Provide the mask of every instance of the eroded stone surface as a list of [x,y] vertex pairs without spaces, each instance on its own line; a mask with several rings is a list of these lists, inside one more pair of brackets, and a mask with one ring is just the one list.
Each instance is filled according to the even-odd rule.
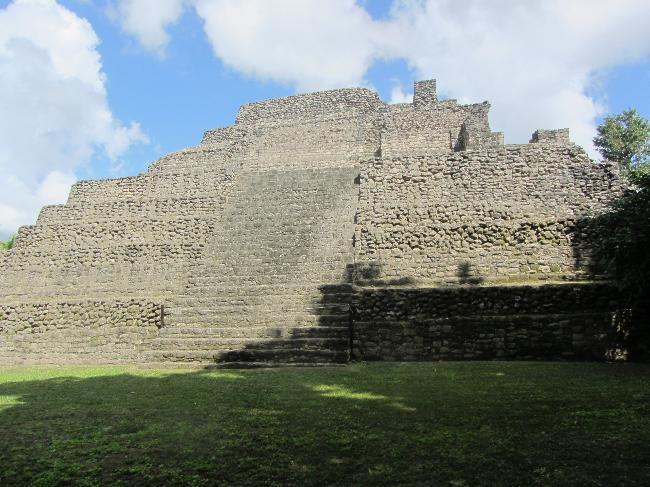
[[[349,309],[355,292],[348,284],[354,277],[427,283],[562,278],[579,276],[587,250],[580,238],[580,219],[600,211],[622,188],[613,167],[595,165],[581,148],[570,142],[567,130],[538,130],[528,145],[504,145],[502,134],[491,132],[488,121],[489,103],[466,105],[436,98],[435,81],[417,82],[414,104],[386,105],[368,89],[334,90],[243,105],[233,126],[206,131],[200,145],[161,157],[142,175],[110,180],[80,181],[73,186],[67,204],[43,208],[36,225],[21,228],[13,250],[0,254],[0,362],[187,362],[205,364],[224,361],[302,363],[346,362],[350,354],[350,327],[360,326],[372,336],[368,320],[356,325]],[[435,358],[436,354],[377,352],[380,357]],[[408,300],[393,304],[398,315]],[[159,326],[151,326],[158,310],[161,317]]]

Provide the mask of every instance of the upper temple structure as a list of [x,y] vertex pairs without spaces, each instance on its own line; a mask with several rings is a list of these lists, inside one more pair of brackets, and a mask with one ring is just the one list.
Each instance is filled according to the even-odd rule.
[[66,204],[43,208],[35,225],[20,228],[13,250],[0,253],[0,364],[39,363],[190,363],[200,365],[316,364],[345,363],[351,358],[410,360],[496,358],[601,358],[605,352],[604,330],[611,321],[611,294],[599,284],[575,282],[584,274],[579,225],[581,218],[600,212],[623,188],[612,166],[594,164],[582,148],[570,142],[568,130],[537,130],[528,144],[504,145],[503,135],[490,131],[487,102],[468,105],[437,98],[435,80],[416,82],[413,103],[385,105],[370,89],[339,89],[242,105],[233,126],[206,131],[200,144],[162,157],[141,175],[117,179],[80,181],[73,186]]

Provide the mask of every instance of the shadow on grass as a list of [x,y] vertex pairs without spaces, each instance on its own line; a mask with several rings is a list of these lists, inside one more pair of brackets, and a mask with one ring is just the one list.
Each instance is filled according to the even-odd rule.
[[341,369],[164,372],[114,369],[55,371],[0,373],[0,485],[103,485],[107,484],[168,485],[440,485],[555,485],[586,483],[641,485],[650,473],[647,456],[650,439],[650,369],[643,365],[616,367],[599,364],[528,364],[478,363],[473,364],[359,365]]

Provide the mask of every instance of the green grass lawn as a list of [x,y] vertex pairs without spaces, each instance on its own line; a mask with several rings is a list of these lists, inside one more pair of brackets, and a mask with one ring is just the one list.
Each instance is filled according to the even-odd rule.
[[20,368],[0,371],[0,485],[358,485],[594,485],[650,485],[650,365],[614,365],[591,363],[490,363],[358,364],[343,368],[228,371],[181,371],[137,369],[121,367],[71,368]]

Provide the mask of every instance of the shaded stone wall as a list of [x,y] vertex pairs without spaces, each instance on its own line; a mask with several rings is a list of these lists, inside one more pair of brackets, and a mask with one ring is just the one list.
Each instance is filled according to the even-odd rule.
[[402,361],[493,359],[599,360],[616,358],[619,345],[616,324],[616,311],[618,304],[618,291],[614,286],[603,284],[552,284],[540,286],[513,286],[426,288],[360,288],[353,301],[353,357],[369,360],[398,360]]

